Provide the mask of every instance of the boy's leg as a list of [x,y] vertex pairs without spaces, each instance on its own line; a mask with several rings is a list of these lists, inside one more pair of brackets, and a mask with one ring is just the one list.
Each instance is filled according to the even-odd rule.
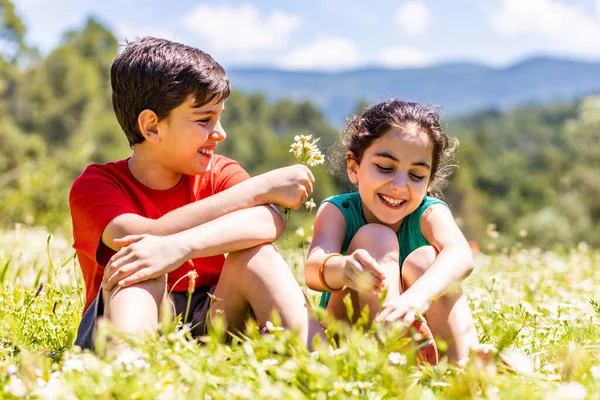
[[[395,232],[385,226],[377,224],[367,224],[359,229],[353,238],[348,248],[348,255],[358,249],[366,249],[386,274],[385,284],[388,289],[386,300],[390,300],[400,295],[399,251],[398,240]],[[354,311],[352,322],[356,322],[365,306],[369,306],[370,321],[373,321],[380,308],[378,294],[362,293],[349,289],[340,292],[332,293],[327,309],[336,319],[349,321],[343,300],[346,295],[350,293]]]
[[104,308],[104,316],[116,329],[127,333],[138,334],[149,332],[156,332],[158,327],[159,309],[161,302],[166,299],[166,275],[158,278],[149,280],[124,288],[117,287],[109,292],[103,292]]
[[288,265],[271,243],[255,247],[231,253],[227,256],[226,261],[214,294],[217,300],[212,304],[210,312],[213,318],[220,309],[222,311],[229,327],[234,329],[243,330],[249,308],[252,310],[259,324],[263,326],[271,319],[273,311],[277,311],[285,328],[297,329],[303,341],[311,348],[314,335],[323,335],[322,327],[313,314],[311,305],[295,279]]
[[[447,354],[450,360],[459,361],[467,358],[469,354],[469,349],[478,345],[478,338],[471,312],[468,302],[458,284],[432,303],[425,315],[428,324],[435,337],[445,341],[448,347]],[[423,246],[408,255],[402,267],[402,277],[406,288],[410,287],[432,264],[436,256],[436,250],[431,246]]]

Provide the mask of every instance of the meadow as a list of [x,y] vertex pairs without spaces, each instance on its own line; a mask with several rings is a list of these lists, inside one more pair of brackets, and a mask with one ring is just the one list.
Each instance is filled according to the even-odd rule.
[[[473,357],[464,368],[457,368],[442,360],[437,367],[416,365],[413,350],[400,327],[384,330],[379,325],[366,332],[364,327],[331,329],[340,335],[339,342],[321,346],[311,353],[300,344],[294,333],[278,329],[276,321],[265,330],[251,323],[244,334],[236,335],[227,344],[223,327],[217,323],[201,345],[186,339],[187,329],[175,329],[174,322],[162,321],[162,334],[139,341],[124,337],[136,350],[117,357],[103,351],[104,328],[99,335],[99,356],[71,347],[82,309],[84,291],[79,270],[68,240],[50,236],[42,229],[18,228],[0,233],[0,398],[83,399],[135,398],[147,399],[252,399],[256,398],[291,399],[313,398],[418,399],[448,398],[531,399],[600,399],[599,327],[600,309],[600,253],[583,243],[571,250],[552,252],[535,249],[522,249],[518,242],[510,249],[484,250],[476,256],[477,268],[463,285],[471,304],[481,342],[494,347],[487,358]],[[302,275],[303,248],[293,246],[288,233],[285,254],[299,279]],[[508,369],[500,360],[500,356],[513,367]],[[381,341],[375,341],[373,331],[377,331]],[[316,292],[308,295],[316,303]]]

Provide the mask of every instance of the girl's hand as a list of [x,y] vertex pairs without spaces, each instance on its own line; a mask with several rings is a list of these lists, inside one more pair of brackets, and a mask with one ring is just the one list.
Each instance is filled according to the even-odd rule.
[[181,242],[171,236],[162,237],[143,234],[141,235],[131,235],[113,241],[118,245],[123,247],[109,260],[105,268],[102,285],[103,290],[108,291],[112,290],[115,286],[124,287],[161,276],[176,269],[187,260],[187,252],[180,246]]
[[402,321],[409,326],[416,319],[416,313],[425,313],[429,307],[429,302],[407,291],[398,297],[384,303],[377,316],[375,321],[382,322],[387,322]]
[[347,287],[360,292],[373,293],[377,293],[383,290],[386,276],[372,256],[365,249],[357,249],[351,254],[345,257],[345,263],[343,269],[343,284]]

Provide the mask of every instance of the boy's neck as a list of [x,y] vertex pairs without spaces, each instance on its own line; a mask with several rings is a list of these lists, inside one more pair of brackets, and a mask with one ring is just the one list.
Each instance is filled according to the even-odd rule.
[[133,176],[142,184],[152,189],[159,190],[167,190],[173,188],[180,182],[183,175],[169,170],[161,165],[160,163],[147,155],[134,150],[128,162],[128,167]]

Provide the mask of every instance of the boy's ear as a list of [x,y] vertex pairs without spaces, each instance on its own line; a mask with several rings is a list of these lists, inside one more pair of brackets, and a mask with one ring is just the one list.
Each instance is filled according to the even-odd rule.
[[346,156],[347,166],[347,173],[350,181],[354,184],[358,184],[358,164],[354,157],[354,156],[352,152],[347,152]]
[[138,126],[141,133],[145,139],[151,142],[158,142],[158,124],[159,120],[158,117],[154,111],[148,109],[144,109],[138,116]]

